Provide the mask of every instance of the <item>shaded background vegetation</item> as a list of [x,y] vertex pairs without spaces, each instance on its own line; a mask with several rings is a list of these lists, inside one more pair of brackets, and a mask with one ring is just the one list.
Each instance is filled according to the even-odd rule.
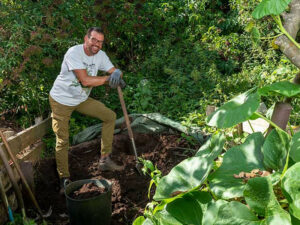
[[[3,119],[17,121],[20,126],[27,127],[33,124],[35,116],[49,116],[48,94],[59,71],[64,54],[69,47],[83,42],[83,37],[90,26],[102,26],[106,35],[104,49],[115,65],[123,70],[128,84],[124,92],[129,113],[142,113],[157,112],[190,126],[203,126],[206,105],[218,106],[235,95],[256,85],[261,86],[278,81],[293,78],[298,71],[277,48],[272,37],[276,35],[276,26],[269,18],[259,21],[255,20],[250,16],[259,0],[205,0],[201,1],[187,0],[122,0],[118,1],[104,0],[64,0],[22,1],[5,0],[0,2],[0,112]],[[116,91],[102,87],[93,88],[92,96],[106,104],[122,116],[121,109]],[[75,114],[71,120],[72,134],[98,121]],[[295,100],[291,123],[299,123],[299,103]],[[270,107],[271,101],[265,98],[266,105]]]

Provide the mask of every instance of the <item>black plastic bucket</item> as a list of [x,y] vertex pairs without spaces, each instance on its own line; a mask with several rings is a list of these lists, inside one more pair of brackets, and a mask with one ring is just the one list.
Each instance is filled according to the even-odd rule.
[[[69,214],[70,222],[71,225],[109,225],[111,220],[111,212],[112,214],[111,205],[111,183],[104,179],[99,180],[91,179],[87,179],[83,180],[80,180],[70,183],[65,186],[65,192],[67,209]],[[104,187],[106,192],[97,196],[91,198],[85,199],[74,199],[69,196],[71,193],[77,190],[87,183],[93,183],[99,187]]]

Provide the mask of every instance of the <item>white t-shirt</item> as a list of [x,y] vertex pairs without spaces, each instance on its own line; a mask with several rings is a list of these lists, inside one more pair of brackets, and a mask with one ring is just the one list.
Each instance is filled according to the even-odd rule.
[[64,57],[61,68],[60,74],[58,75],[50,92],[50,96],[56,101],[61,104],[69,106],[75,106],[79,104],[87,99],[90,93],[92,88],[84,87],[83,88],[73,71],[77,69],[86,69],[89,76],[96,76],[98,71],[99,70],[103,71],[107,71],[114,67],[110,60],[104,51],[100,50],[96,55],[90,56],[86,55],[82,44],[69,48]]

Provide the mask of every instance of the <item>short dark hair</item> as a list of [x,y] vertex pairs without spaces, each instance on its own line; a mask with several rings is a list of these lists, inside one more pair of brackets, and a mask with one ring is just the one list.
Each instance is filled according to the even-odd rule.
[[87,36],[90,37],[91,36],[91,32],[96,31],[96,32],[101,34],[104,35],[104,34],[103,30],[99,27],[93,27],[89,28],[87,32]]

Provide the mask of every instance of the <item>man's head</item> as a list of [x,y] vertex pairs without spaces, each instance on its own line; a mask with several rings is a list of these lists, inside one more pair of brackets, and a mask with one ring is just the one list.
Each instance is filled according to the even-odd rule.
[[98,53],[98,51],[102,49],[102,47],[104,40],[104,34],[102,29],[98,27],[91,27],[87,32],[87,33],[84,38],[84,50],[86,54],[90,56]]

